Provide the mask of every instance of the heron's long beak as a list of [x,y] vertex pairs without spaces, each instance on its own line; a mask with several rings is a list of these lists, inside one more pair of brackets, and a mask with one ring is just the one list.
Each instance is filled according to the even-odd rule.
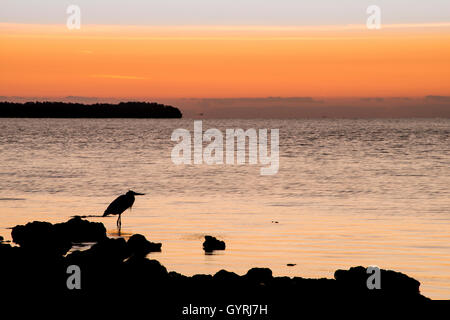
[[146,195],[144,193],[140,193],[134,192],[134,195]]

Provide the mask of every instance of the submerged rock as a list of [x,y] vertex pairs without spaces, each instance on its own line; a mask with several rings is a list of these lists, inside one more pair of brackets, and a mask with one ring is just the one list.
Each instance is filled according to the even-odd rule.
[[205,235],[205,240],[203,243],[203,248],[205,252],[211,252],[215,250],[225,250],[225,248],[226,246],[224,241],[219,240],[212,236],[207,235],[206,237]]

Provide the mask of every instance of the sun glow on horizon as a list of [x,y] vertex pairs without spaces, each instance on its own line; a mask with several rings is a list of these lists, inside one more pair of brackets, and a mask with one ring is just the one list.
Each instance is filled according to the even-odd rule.
[[0,27],[1,61],[0,96],[52,96],[141,97],[145,96],[170,97],[245,97],[290,96],[401,96],[450,95],[450,23],[407,24],[383,25],[381,30],[368,30],[359,25],[337,26],[181,26],[117,26],[87,25],[78,30],[68,30],[64,25],[34,25],[1,23]]

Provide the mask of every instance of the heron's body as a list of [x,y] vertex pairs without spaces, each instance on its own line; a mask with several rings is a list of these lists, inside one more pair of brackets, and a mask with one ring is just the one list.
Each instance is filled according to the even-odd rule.
[[119,217],[117,221],[117,225],[120,229],[121,223],[121,215],[125,210],[130,209],[131,209],[135,201],[135,195],[144,195],[130,190],[125,194],[118,197],[110,204],[104,212],[103,216],[114,215],[119,215]]

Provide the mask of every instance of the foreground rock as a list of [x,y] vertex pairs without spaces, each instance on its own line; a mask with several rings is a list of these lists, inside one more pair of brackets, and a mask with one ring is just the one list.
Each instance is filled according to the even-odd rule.
[[205,240],[203,243],[203,248],[205,252],[211,252],[215,250],[225,250],[225,248],[226,246],[224,241],[219,240],[212,236],[207,235],[206,237],[205,235]]
[[96,242],[106,238],[106,229],[102,223],[90,222],[79,217],[75,217],[64,223],[52,224],[48,222],[42,222],[36,221],[22,225],[15,226],[12,230],[11,234],[13,242],[17,243],[22,248],[32,251],[44,254],[63,255],[71,248],[73,243],[86,242]]
[[60,233],[65,235],[67,239],[73,243],[92,242],[96,242],[107,238],[106,233],[106,229],[102,223],[95,222],[91,222],[87,220],[82,219],[78,216],[76,216],[64,223],[59,223],[54,225],[55,230]]
[[[55,226],[41,221],[13,228],[13,240],[21,246],[15,247],[8,244],[0,244],[0,276],[1,290],[26,305],[32,300],[74,311],[74,304],[81,310],[96,310],[100,312],[139,311],[161,319],[204,319],[182,315],[183,307],[190,305],[207,306],[217,306],[225,310],[228,305],[253,304],[268,305],[268,316],[258,315],[251,319],[284,319],[299,318],[311,312],[317,317],[355,314],[359,315],[372,314],[389,307],[390,315],[396,309],[404,316],[407,310],[414,312],[419,308],[435,308],[431,301],[419,293],[419,282],[401,273],[385,270],[381,271],[382,285],[380,290],[369,290],[366,285],[368,275],[364,267],[358,267],[347,270],[336,270],[334,279],[307,279],[299,277],[274,277],[271,270],[266,268],[252,268],[243,276],[224,270],[219,271],[213,275],[195,275],[190,277],[169,271],[157,261],[144,257],[150,252],[161,248],[161,244],[150,243],[143,235],[134,235],[127,241],[122,238],[112,239],[105,236],[100,226],[76,219]],[[90,249],[65,254],[75,238],[78,242],[83,239],[98,240]],[[69,265],[79,267],[81,289],[70,290],[67,284],[72,274],[67,272]],[[234,316],[233,319],[249,319],[248,314],[241,317]]]
[[139,234],[135,234],[128,239],[127,243],[129,250],[131,250],[132,254],[137,257],[145,257],[148,253],[153,252],[160,252],[162,244],[160,243],[154,243],[147,240],[144,236]]
[[368,295],[382,292],[385,298],[396,299],[399,297],[413,299],[420,294],[420,282],[404,274],[390,270],[381,270],[380,277],[382,290],[367,290],[367,280],[368,276],[366,268],[361,266],[357,267],[353,267],[348,270],[337,270],[334,275],[337,283],[341,290],[346,292],[347,295],[352,296],[354,293]]

